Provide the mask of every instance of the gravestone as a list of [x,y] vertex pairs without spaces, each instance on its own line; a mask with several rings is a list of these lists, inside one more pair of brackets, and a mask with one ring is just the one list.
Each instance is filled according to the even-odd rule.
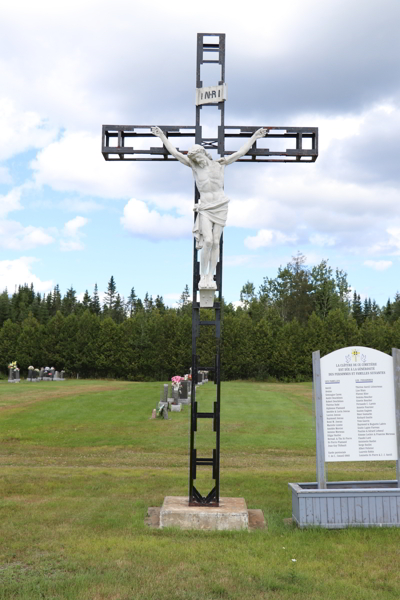
[[14,370],[13,368],[9,368],[9,373],[8,382],[15,382],[15,377]]
[[63,380],[64,382],[65,378],[65,372],[63,369],[61,372],[61,378],[60,376],[61,380]]
[[173,405],[177,405],[179,402],[179,390],[177,387],[173,386],[172,387],[172,393]]
[[161,396],[160,401],[166,403],[168,402],[168,384],[164,384],[161,392]]
[[181,412],[182,406],[181,404],[171,404],[171,411],[174,412]]
[[180,397],[180,402],[183,404],[188,404],[190,403],[189,396],[189,381],[185,380],[181,382]]
[[41,368],[39,374],[39,380],[43,380],[44,372],[44,368]]
[[20,382],[20,372],[18,368],[15,373],[15,382],[18,383]]

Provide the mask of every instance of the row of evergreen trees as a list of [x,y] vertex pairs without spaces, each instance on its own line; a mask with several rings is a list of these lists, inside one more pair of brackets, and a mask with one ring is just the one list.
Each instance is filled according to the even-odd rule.
[[[86,293],[82,301],[78,301],[72,287],[62,298],[58,286],[52,293],[42,297],[30,286],[21,286],[11,297],[6,293],[0,294],[0,371],[5,375],[9,361],[17,360],[23,374],[31,364],[36,367],[53,366],[58,370],[64,369],[71,375],[78,373],[83,377],[112,377],[133,380],[165,380],[176,374],[188,372],[191,362],[191,305],[187,286],[182,294],[178,308],[167,308],[159,295],[154,302],[147,293],[143,302],[136,295],[134,289],[126,302],[118,293],[112,276],[101,307],[97,285],[92,296]],[[392,347],[400,347],[400,295],[381,309],[368,298],[363,304],[355,291],[352,297],[346,274],[338,270],[334,273],[325,260],[312,269],[307,269],[303,255],[297,255],[286,267],[279,269],[276,279],[265,279],[257,294],[251,281],[244,284],[241,293],[241,306],[235,309],[232,304],[224,304],[222,368],[224,379],[247,379],[310,380],[312,376],[311,353],[318,348],[322,355],[344,346],[363,345],[390,353]],[[215,341],[212,328],[201,328],[198,349],[200,365],[214,365]],[[212,320],[212,311],[202,310],[202,320]]]
[[[59,311],[65,317],[71,314],[81,315],[87,308],[92,314],[103,317],[110,316],[116,323],[120,323],[137,311],[157,309],[164,310],[165,306],[162,297],[157,296],[155,300],[146,292],[143,302],[137,296],[133,287],[126,301],[117,291],[114,277],[111,276],[102,304],[100,300],[97,283],[95,284],[92,297],[86,289],[81,302],[78,299],[76,290],[72,287],[67,290],[66,294],[62,298],[58,284],[53,291],[46,294],[35,293],[34,286],[22,285],[10,296],[6,288],[0,295],[0,328],[7,319],[21,324],[31,313],[38,322],[44,324]],[[186,285],[187,297],[189,293]]]

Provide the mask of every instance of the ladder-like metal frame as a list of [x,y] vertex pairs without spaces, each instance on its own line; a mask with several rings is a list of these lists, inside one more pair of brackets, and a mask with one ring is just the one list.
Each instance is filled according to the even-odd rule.
[[[215,318],[211,321],[200,321],[200,304],[197,297],[200,277],[200,268],[195,240],[193,242],[193,289],[192,312],[192,383],[191,406],[190,447],[189,496],[189,505],[219,506],[220,478],[220,414],[221,392],[221,319],[223,246],[223,235],[221,235],[219,260],[215,277],[217,288],[217,299],[214,303]],[[225,34],[210,34],[198,33],[197,38],[197,53],[196,88],[202,88],[201,73],[201,66],[208,63],[218,63],[221,67],[221,78],[218,85],[225,84]],[[200,412],[196,398],[196,388],[199,370],[214,371],[214,383],[216,387],[216,400],[213,406],[213,412]],[[202,326],[215,326],[216,348],[215,363],[213,367],[199,366],[197,354],[197,340]],[[225,105],[223,101],[218,103],[201,105],[196,106],[196,123],[195,142],[205,148],[218,150],[219,138],[203,138],[202,134],[201,119],[202,109],[208,110],[217,108],[220,112],[220,125],[218,129],[219,136],[224,130]],[[215,436],[215,447],[212,453],[212,457],[201,458],[197,456],[196,435],[198,424],[198,419],[212,419]],[[207,495],[203,495],[195,488],[194,481],[196,480],[197,470],[201,466],[212,466],[212,477],[216,483],[213,488]],[[195,204],[199,202],[200,195],[195,184]],[[211,36],[218,39],[218,43],[211,43],[206,39]],[[215,59],[207,59],[208,51],[219,57]]]

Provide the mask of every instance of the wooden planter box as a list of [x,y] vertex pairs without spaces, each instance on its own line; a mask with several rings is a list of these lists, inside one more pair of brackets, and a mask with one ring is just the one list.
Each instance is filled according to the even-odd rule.
[[335,529],[358,526],[363,527],[400,527],[400,489],[397,485],[397,480],[374,481],[327,482],[327,489],[318,489],[317,483],[288,483],[289,487],[292,491],[292,520],[301,528],[316,526]]

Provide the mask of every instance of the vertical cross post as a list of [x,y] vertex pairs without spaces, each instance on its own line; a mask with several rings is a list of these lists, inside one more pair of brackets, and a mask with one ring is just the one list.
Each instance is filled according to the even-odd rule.
[[[192,384],[191,407],[190,450],[189,488],[189,505],[219,506],[220,444],[221,360],[221,319],[223,243],[223,237],[221,235],[219,260],[215,277],[218,294],[213,306],[215,317],[213,321],[200,321],[200,304],[198,298],[198,286],[200,278],[200,267],[195,240],[193,242],[193,288],[192,311]],[[196,399],[196,384],[198,380],[198,371],[202,366],[198,363],[197,348],[197,341],[201,326],[215,326],[216,350],[214,367],[206,369],[214,371],[214,383],[216,387],[216,400],[213,412],[201,412],[198,408],[198,403]],[[215,103],[201,104],[196,105],[196,123],[195,142],[207,149],[218,149],[219,136],[224,135],[224,100]],[[216,63],[221,66],[221,78],[218,85],[225,85],[225,34],[207,34],[199,33],[197,37],[197,54],[196,85],[197,91],[203,87],[201,78],[201,68],[203,64]],[[206,457],[202,458],[197,456],[196,439],[199,418],[209,418],[213,420],[213,430],[215,434],[215,446],[212,457]],[[217,138],[203,138],[201,120],[202,110],[209,110],[213,107],[217,107],[220,113],[220,124]],[[194,484],[197,473],[197,466],[212,466],[212,477],[215,482],[213,489],[206,495],[202,495],[196,488]],[[200,194],[195,184],[195,205],[199,202]],[[211,36],[218,43],[212,43],[208,40]],[[207,58],[209,53],[213,53],[213,58]]]

